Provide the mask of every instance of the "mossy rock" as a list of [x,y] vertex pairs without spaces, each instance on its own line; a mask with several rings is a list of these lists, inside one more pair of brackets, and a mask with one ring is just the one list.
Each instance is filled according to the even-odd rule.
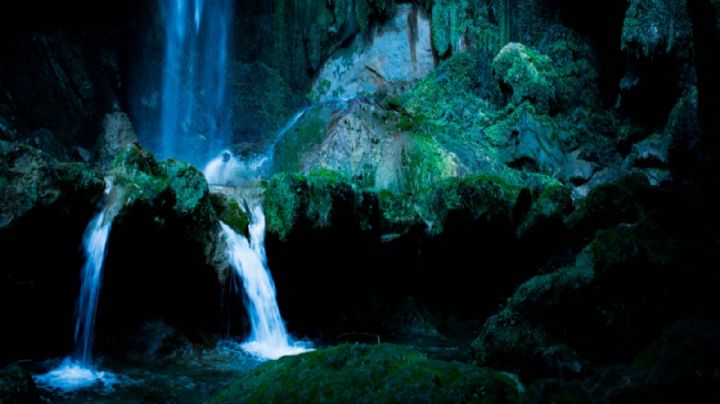
[[31,403],[40,402],[40,397],[38,393],[36,385],[30,373],[17,364],[12,364],[0,370],[0,402],[7,403]]
[[527,100],[541,110],[547,111],[552,103],[556,101],[556,87],[558,80],[558,75],[554,68],[553,61],[549,56],[542,54],[536,50],[519,43],[510,43],[501,49],[493,61],[493,73],[501,89],[513,104],[519,104]]
[[211,402],[383,402],[387,401],[408,402],[456,402],[507,403],[518,402],[519,398],[515,382],[506,376],[491,370],[454,362],[447,362],[429,359],[422,354],[405,347],[387,344],[375,345],[345,345],[285,358],[261,365],[212,398]]
[[358,190],[341,174],[320,168],[311,172],[306,176],[284,173],[273,176],[265,184],[265,207],[268,231],[284,240],[298,225],[318,229],[338,225],[355,227],[366,230],[376,229],[384,233],[403,233],[424,223],[429,234],[439,234],[447,226],[467,220],[492,224],[499,228],[514,229],[519,219],[523,217],[530,204],[520,203],[529,192],[523,187],[506,183],[500,178],[489,176],[475,176],[464,178],[454,178],[438,182],[415,194],[398,194],[383,190],[372,192]]
[[170,159],[159,163],[148,153],[136,145],[131,145],[118,155],[114,161],[111,173],[115,184],[123,190],[124,206],[141,205],[158,208],[169,205],[175,214],[180,217],[199,217],[210,214],[209,209],[209,191],[207,183],[202,173],[195,167],[188,163]]
[[531,232],[554,225],[564,227],[564,223],[567,215],[569,215],[573,208],[573,202],[570,188],[565,186],[556,185],[547,187],[533,202],[530,211],[519,228],[517,234],[521,237]]
[[199,211],[208,207],[207,200],[209,193],[208,185],[202,172],[192,165],[188,163],[170,159],[163,162],[162,165],[167,177],[169,186],[175,196],[175,210],[180,216],[199,215]]
[[649,57],[655,54],[668,54],[678,49],[685,53],[687,47],[692,47],[692,30],[686,0],[668,0],[664,1],[650,0],[631,0],[628,8],[623,25],[621,44],[622,49],[636,56],[642,56]]
[[327,132],[327,125],[331,118],[332,113],[330,107],[318,106],[314,106],[304,113],[301,119],[289,130],[278,139],[274,149],[271,171],[274,173],[289,172],[301,172],[303,169],[303,161],[306,155],[312,152],[323,140]]
[[649,187],[648,183],[644,176],[635,174],[601,185],[593,189],[585,198],[578,202],[578,206],[568,219],[568,225],[578,236],[584,239],[591,238],[595,231],[612,227],[622,223],[629,224],[637,223],[645,214],[643,207],[644,194],[648,191]]
[[213,208],[217,214],[219,219],[238,233],[248,236],[248,232],[249,218],[247,214],[241,207],[237,200],[229,197],[222,193],[210,193],[210,200]]
[[285,239],[299,223],[308,224],[314,228],[323,228],[331,225],[339,208],[352,209],[355,203],[355,192],[349,182],[339,173],[324,169],[312,170],[307,176],[288,173],[281,173],[270,178],[264,185],[265,189],[264,196],[267,228],[269,232],[277,234],[281,239]]
[[589,294],[595,278],[591,251],[587,249],[578,256],[574,265],[546,274],[534,277],[522,284],[509,299],[505,307],[486,321],[479,335],[472,345],[477,363],[481,365],[518,372],[526,380],[550,376],[575,377],[585,374],[588,370],[587,364],[580,354],[561,338],[565,332],[577,333],[583,321],[579,316],[592,314],[583,296]]
[[40,210],[55,206],[67,211],[83,206],[87,207],[97,204],[102,197],[104,182],[101,174],[87,165],[79,163],[60,163],[41,151],[20,143],[0,141],[0,230],[9,227],[33,211]]
[[439,183],[429,188],[415,197],[423,219],[430,225],[430,232],[436,234],[442,232],[451,215],[460,215],[461,218],[497,224],[511,228],[515,224],[516,207],[520,196],[524,188],[506,183],[500,178],[479,175],[461,179],[450,179]]

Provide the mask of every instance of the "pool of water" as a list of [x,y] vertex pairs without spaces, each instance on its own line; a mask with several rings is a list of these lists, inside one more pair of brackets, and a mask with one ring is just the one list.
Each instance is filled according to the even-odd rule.
[[221,342],[216,348],[203,350],[189,357],[161,360],[137,360],[99,359],[95,370],[80,367],[66,359],[57,359],[31,364],[42,402],[99,402],[110,403],[155,402],[206,402],[214,393],[230,384],[239,376],[259,365],[262,361],[242,350],[241,345],[235,342]]

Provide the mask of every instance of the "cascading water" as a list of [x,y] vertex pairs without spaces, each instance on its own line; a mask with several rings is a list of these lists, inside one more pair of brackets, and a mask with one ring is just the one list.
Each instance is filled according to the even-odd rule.
[[[86,260],[81,272],[81,282],[80,295],[76,304],[74,336],[74,350],[71,356],[64,359],[60,366],[43,375],[37,376],[36,380],[41,384],[64,390],[72,390],[90,386],[99,382],[108,385],[115,381],[115,376],[108,372],[99,371],[95,368],[92,352],[94,337],[94,329],[107,244],[114,216],[112,209],[107,205],[102,211],[91,220],[83,236],[83,244]],[[109,195],[113,185],[108,182],[105,193]]]
[[256,356],[267,359],[276,359],[283,356],[298,354],[310,350],[308,344],[293,340],[288,334],[277,303],[275,286],[267,266],[264,244],[265,226],[265,219],[260,203],[256,204],[247,210],[251,220],[249,228],[249,239],[233,231],[229,226],[221,222],[222,232],[227,242],[227,253],[229,261],[242,281],[247,299],[247,307],[251,328],[250,334],[242,345],[244,350]]
[[227,102],[226,77],[228,50],[228,42],[232,17],[232,0],[161,0],[165,23],[166,46],[162,88],[160,138],[155,151],[162,157],[175,157],[198,164],[208,159],[225,145],[230,143],[231,125],[231,113]]

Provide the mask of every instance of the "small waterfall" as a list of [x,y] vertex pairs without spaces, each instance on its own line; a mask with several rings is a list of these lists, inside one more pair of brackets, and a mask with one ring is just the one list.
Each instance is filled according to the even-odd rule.
[[231,111],[227,102],[226,77],[229,38],[232,15],[232,0],[160,0],[164,17],[166,41],[162,88],[160,134],[156,152],[162,157],[175,157],[198,164],[208,158],[231,140]]
[[264,246],[265,228],[265,218],[260,204],[256,203],[252,208],[248,209],[251,221],[249,228],[249,239],[233,231],[229,226],[221,222],[222,233],[227,242],[227,255],[230,263],[242,281],[247,299],[247,307],[251,328],[250,334],[242,345],[244,350],[256,356],[267,359],[276,359],[283,356],[298,354],[309,350],[308,344],[293,340],[288,334],[277,303],[275,286],[267,265]]
[[80,365],[91,366],[93,362],[92,351],[96,315],[107,243],[112,224],[112,218],[106,218],[106,211],[102,210],[91,222],[85,232],[83,243],[86,259],[81,274],[81,286],[80,295],[77,301],[74,340],[76,351],[73,357]]
[[240,163],[229,150],[224,150],[220,155],[209,162],[202,171],[209,185],[218,185],[225,186],[234,184],[241,168]]
[[278,142],[294,127],[307,111],[314,107],[312,104],[301,109],[294,115],[291,118],[277,133],[275,136],[275,138],[268,148],[267,152],[270,156],[274,156],[275,149]]
[[[43,375],[36,376],[38,383],[64,390],[72,390],[91,386],[99,382],[108,385],[113,383],[115,376],[108,372],[98,371],[95,367],[92,353],[95,323],[102,279],[102,274],[106,252],[107,243],[115,214],[109,204],[91,220],[83,236],[83,247],[85,255],[85,261],[81,273],[81,282],[80,293],[76,306],[74,336],[74,350],[71,356],[64,359],[60,366]],[[113,185],[108,181],[105,193],[109,195]]]

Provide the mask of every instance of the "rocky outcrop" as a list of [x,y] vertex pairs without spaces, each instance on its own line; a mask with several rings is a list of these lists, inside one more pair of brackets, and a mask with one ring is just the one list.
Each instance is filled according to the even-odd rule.
[[195,243],[197,251],[205,256],[206,264],[218,269],[218,275],[221,285],[227,277],[228,270],[218,225],[220,218],[224,219],[239,232],[246,233],[248,220],[245,214],[227,198],[219,195],[211,198],[207,183],[202,173],[190,164],[170,159],[158,163],[148,152],[136,145],[129,145],[117,157],[110,172],[114,185],[120,189],[121,203],[118,220],[120,227],[125,219],[132,221],[149,220],[146,225],[161,229],[166,227],[182,232],[182,237]]
[[72,205],[91,206],[98,202],[101,196],[104,182],[100,174],[79,163],[60,163],[38,150],[19,143],[0,141],[0,153],[3,159],[0,168],[0,229],[6,229],[15,225],[34,212],[58,208],[69,209]]
[[41,129],[49,130],[56,143],[67,147],[77,144],[88,146],[93,144],[104,115],[118,108],[121,87],[117,53],[108,43],[103,44],[104,36],[99,34],[92,40],[74,38],[65,31],[50,31],[19,35],[20,39],[9,46],[1,46],[0,81],[5,89],[9,107],[21,129],[20,133],[26,136]]
[[387,109],[377,103],[360,100],[355,100],[345,103],[334,103],[316,107],[306,112],[299,123],[278,140],[273,158],[273,172],[296,171],[307,173],[315,169],[327,169],[339,172],[351,179],[361,187],[375,189],[384,189],[398,193],[414,192],[443,179],[457,176],[467,171],[453,153],[445,149],[433,139],[425,135],[404,130],[404,121],[412,118],[402,112]]
[[503,309],[488,319],[474,345],[479,363],[520,373],[522,379],[531,380],[539,377],[584,378],[596,375],[597,369],[610,363],[627,363],[674,321],[687,317],[713,318],[714,314],[704,308],[711,296],[706,290],[716,284],[713,273],[702,261],[714,262],[718,259],[717,252],[700,240],[709,235],[692,224],[696,219],[694,213],[682,213],[680,217],[668,217],[683,211],[692,198],[668,194],[668,189],[658,191],[640,177],[627,179],[613,186],[603,186],[593,191],[567,220],[575,240],[581,240],[593,233],[592,241],[576,258],[574,264],[530,279],[518,288]]
[[401,4],[395,7],[394,15],[381,25],[376,26],[369,34],[369,40],[364,36],[357,36],[349,46],[337,52],[326,61],[314,82],[311,96],[314,102],[326,102],[333,99],[345,100],[382,94],[396,95],[406,89],[419,79],[427,75],[434,66],[429,19],[417,5]]
[[94,156],[94,160],[97,166],[101,171],[105,172],[112,168],[113,163],[116,157],[129,146],[138,141],[134,131],[133,126],[126,114],[119,112],[106,115],[103,121],[103,132],[99,137],[95,146]]

